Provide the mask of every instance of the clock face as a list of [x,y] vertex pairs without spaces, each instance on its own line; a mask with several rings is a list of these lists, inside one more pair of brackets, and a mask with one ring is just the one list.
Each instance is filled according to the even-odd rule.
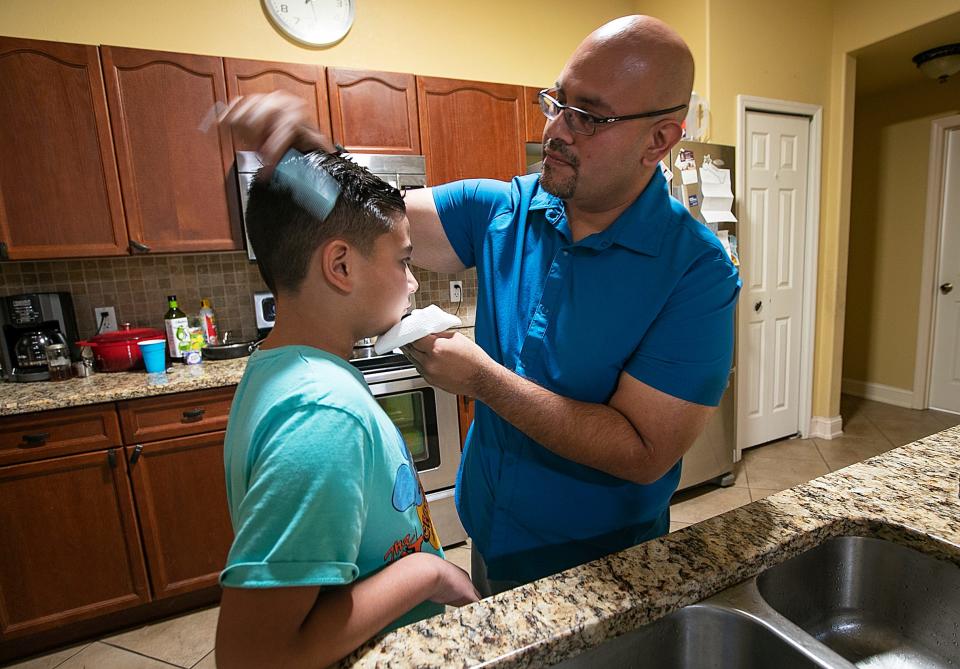
[[351,28],[354,18],[354,0],[261,0],[265,10],[277,28],[294,40],[313,46],[322,46],[332,44],[342,39]]

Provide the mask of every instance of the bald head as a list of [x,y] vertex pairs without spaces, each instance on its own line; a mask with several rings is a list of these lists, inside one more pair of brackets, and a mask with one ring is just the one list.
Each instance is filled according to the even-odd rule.
[[[632,15],[613,20],[594,31],[581,43],[571,57],[568,66],[602,63],[613,83],[634,87],[641,87],[648,93],[650,103],[659,109],[689,103],[694,77],[694,61],[689,48],[680,36],[664,22],[650,16]],[[685,115],[683,111],[676,113],[681,118]]]

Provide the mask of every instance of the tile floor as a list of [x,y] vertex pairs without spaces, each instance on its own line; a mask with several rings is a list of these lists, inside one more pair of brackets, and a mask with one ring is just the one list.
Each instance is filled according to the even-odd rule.
[[[727,488],[706,485],[677,494],[671,505],[671,532],[771,494],[960,423],[960,416],[933,411],[915,411],[844,395],[841,402],[844,431],[843,437],[832,440],[810,439],[788,439],[747,450],[735,469],[736,479],[734,486]],[[83,643],[13,665],[10,669],[159,669],[173,667],[185,669],[211,669],[215,667],[214,648],[217,608],[213,607],[108,636],[95,642]],[[469,547],[469,543],[446,551],[448,558],[469,572]]]

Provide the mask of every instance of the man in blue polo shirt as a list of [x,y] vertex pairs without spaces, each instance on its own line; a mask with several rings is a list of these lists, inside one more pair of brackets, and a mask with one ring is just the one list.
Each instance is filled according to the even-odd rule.
[[[479,287],[474,344],[460,334],[425,337],[406,349],[429,381],[448,390],[477,398],[476,416],[467,440],[457,490],[458,511],[476,550],[472,576],[481,593],[494,592],[580,564],[668,532],[669,501],[680,479],[680,459],[702,430],[725,390],[732,357],[734,308],[739,288],[738,274],[716,238],[671,197],[657,165],[682,136],[681,124],[692,87],[693,61],[687,46],[671,28],[651,17],[633,16],[611,21],[587,37],[570,58],[554,86],[539,95],[546,118],[543,173],[504,181],[468,180],[406,194],[416,265],[445,273],[476,266]],[[269,161],[289,145],[330,147],[329,140],[290,121],[303,113],[280,109],[280,101],[254,100],[232,112],[235,122],[266,143],[261,151]]]

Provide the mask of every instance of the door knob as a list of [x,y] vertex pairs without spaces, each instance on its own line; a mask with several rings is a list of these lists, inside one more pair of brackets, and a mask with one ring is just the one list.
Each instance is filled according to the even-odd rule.
[[940,286],[940,290],[942,294],[947,294],[951,292],[953,288],[953,287],[952,283],[948,282],[946,283],[945,283]]
[[755,312],[759,312],[762,308],[762,301],[757,301],[754,306],[754,308]]

